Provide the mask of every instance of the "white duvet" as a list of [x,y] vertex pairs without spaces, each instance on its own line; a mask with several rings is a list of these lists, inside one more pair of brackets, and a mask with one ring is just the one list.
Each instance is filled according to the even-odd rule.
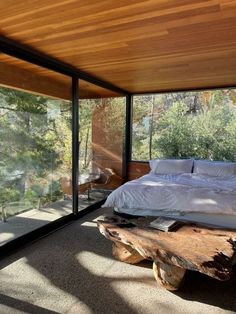
[[219,214],[232,214],[236,215],[236,176],[226,177],[215,177],[191,173],[186,173],[178,175],[156,175],[150,173],[138,179],[126,183],[118,188],[109,195],[103,207],[113,207],[122,212],[132,213],[137,214],[141,211],[143,216],[148,212],[158,211],[173,212],[180,212],[184,213],[189,212],[212,213]]

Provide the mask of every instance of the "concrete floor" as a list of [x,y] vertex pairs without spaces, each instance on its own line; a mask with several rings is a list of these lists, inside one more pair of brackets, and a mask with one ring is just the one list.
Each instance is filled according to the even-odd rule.
[[111,254],[111,243],[98,232],[95,219],[105,211],[100,209],[38,241],[0,261],[0,313],[8,314],[23,313],[70,313],[89,314],[93,313],[106,314],[131,314],[200,313],[214,314],[223,313],[236,313],[236,277],[235,273],[230,281],[220,282],[198,273],[192,272],[187,272],[185,282],[181,290],[175,293],[169,292],[158,286],[155,281],[149,264],[143,264],[138,266],[130,265],[114,260]]

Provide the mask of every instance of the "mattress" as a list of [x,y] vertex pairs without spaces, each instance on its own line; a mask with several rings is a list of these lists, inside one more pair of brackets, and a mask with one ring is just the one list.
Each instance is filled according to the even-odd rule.
[[148,215],[157,216],[161,213],[175,214],[176,213],[204,213],[221,214],[236,215],[236,176],[224,177],[214,177],[206,175],[193,173],[188,173],[173,175],[157,175],[150,173],[138,179],[126,183],[118,188],[109,195],[103,207],[115,207],[117,211],[137,215]]

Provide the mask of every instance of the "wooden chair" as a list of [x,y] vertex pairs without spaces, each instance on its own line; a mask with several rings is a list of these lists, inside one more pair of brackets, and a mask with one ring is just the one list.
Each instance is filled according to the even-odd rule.
[[63,177],[59,180],[61,187],[61,188],[64,194],[64,196],[71,198],[72,196],[72,180],[68,178],[64,177]]
[[[64,194],[64,196],[71,198],[72,196],[72,180],[68,178],[64,177],[63,176],[60,180],[60,182],[61,188]],[[83,194],[84,193],[89,189],[90,189],[90,183],[87,183],[79,185],[79,194]]]
[[110,168],[104,168],[100,174],[100,175],[99,179],[91,183],[91,188],[94,189],[98,189],[113,190],[115,189],[122,184],[122,177],[116,174],[114,170]]

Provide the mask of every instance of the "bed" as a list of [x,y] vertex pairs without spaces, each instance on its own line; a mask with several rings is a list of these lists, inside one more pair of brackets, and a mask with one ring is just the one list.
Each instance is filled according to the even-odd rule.
[[149,174],[145,175],[138,179],[128,182],[121,186],[110,194],[105,202],[104,207],[112,207],[116,212],[139,216],[166,216],[177,217],[181,216],[181,220],[201,221],[211,223],[214,225],[217,221],[224,226],[236,226],[236,163],[220,162],[203,161],[188,159],[186,160],[154,160],[150,161],[150,166],[151,170]]

